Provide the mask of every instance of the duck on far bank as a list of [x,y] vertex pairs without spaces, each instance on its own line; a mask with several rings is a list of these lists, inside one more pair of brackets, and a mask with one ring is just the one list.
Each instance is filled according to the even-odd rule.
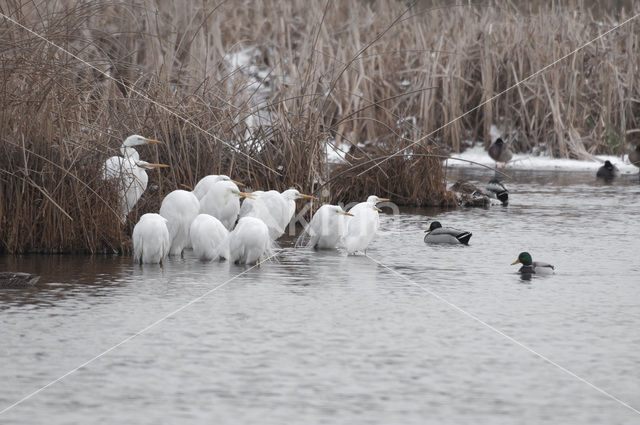
[[554,266],[548,263],[542,262],[536,262],[532,261],[531,255],[527,252],[521,252],[518,257],[519,258],[510,265],[521,264],[523,265],[518,271],[518,273],[523,274],[537,274],[542,275],[547,274],[553,274]]
[[612,180],[619,175],[619,169],[608,160],[606,160],[604,164],[598,170],[596,176],[606,181]]
[[470,239],[473,233],[450,228],[442,227],[441,223],[437,221],[433,221],[428,230],[424,230],[427,234],[424,238],[424,243],[435,244],[461,244],[468,245]]
[[498,162],[502,162],[506,167],[506,163],[511,160],[512,156],[512,152],[504,141],[500,137],[496,141],[491,144],[488,150],[489,156],[496,161],[496,168]]

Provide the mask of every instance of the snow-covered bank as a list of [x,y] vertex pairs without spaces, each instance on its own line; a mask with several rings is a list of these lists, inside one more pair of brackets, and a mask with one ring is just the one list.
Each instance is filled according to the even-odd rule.
[[[597,161],[552,158],[544,155],[537,156],[526,154],[514,154],[512,160],[507,164],[506,169],[532,170],[584,171],[591,171],[595,173],[600,166],[607,160],[611,161],[618,168],[622,174],[634,174],[638,173],[638,168],[631,164],[626,155],[620,157],[616,156],[600,155],[595,156]],[[489,156],[481,143],[476,145],[458,154],[452,154],[447,165],[455,167],[473,166],[473,164],[466,162],[453,159],[458,158],[465,160],[470,161],[493,167],[496,163]]]

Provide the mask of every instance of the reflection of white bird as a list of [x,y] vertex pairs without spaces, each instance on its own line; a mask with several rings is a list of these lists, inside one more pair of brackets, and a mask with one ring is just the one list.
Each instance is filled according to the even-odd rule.
[[207,214],[199,214],[193,221],[190,228],[190,238],[194,254],[202,261],[212,261],[224,256],[224,244],[229,232],[217,218]]
[[191,224],[198,214],[200,205],[198,200],[192,192],[183,190],[176,190],[169,193],[163,200],[159,211],[161,216],[167,219],[167,225],[171,240],[171,246],[170,255],[182,255],[182,251],[189,242],[189,233]]
[[135,226],[132,235],[132,240],[134,248],[134,261],[141,264],[146,263],[161,263],[169,252],[171,243],[166,219],[158,214],[152,213],[148,213],[143,215]]
[[207,193],[217,182],[222,181],[231,181],[238,186],[243,186],[243,184],[239,182],[232,180],[228,176],[224,175],[208,175],[199,180],[193,190],[194,195],[200,200],[204,197]]
[[261,219],[268,226],[270,238],[274,240],[280,237],[285,231],[286,227],[295,213],[297,199],[313,199],[313,196],[303,194],[295,189],[289,189],[281,193],[274,190],[264,192],[253,192],[252,195],[257,194],[256,199],[250,202],[245,201],[240,212],[240,217],[253,217]]
[[379,226],[379,217],[378,213],[379,209],[376,207],[376,203],[390,201],[386,198],[379,198],[376,196],[369,196],[366,202],[362,202],[357,204],[348,211],[354,216],[348,220],[344,243],[346,250],[350,253],[354,253],[357,251],[363,251],[366,255],[366,249],[375,236]]
[[252,197],[252,195],[239,191],[238,186],[232,181],[218,181],[210,187],[210,188],[200,201],[200,213],[208,214],[217,217],[228,230],[232,229],[237,219],[240,208],[240,197]]
[[103,169],[103,179],[108,180],[112,179],[117,181],[118,192],[120,200],[120,207],[123,215],[121,220],[126,222],[126,217],[138,201],[147,187],[148,179],[145,169],[151,169],[161,167],[167,167],[169,165],[149,163],[145,161],[141,161],[137,152],[132,146],[142,145],[148,143],[161,143],[161,142],[136,135],[128,137],[123,143],[120,149],[122,156],[112,156],[105,161]]
[[[312,219],[296,242],[296,246],[302,246],[311,247],[317,249],[334,249],[339,245],[344,234],[346,224],[345,221],[345,216],[352,216],[352,214],[343,210],[340,206],[334,205],[324,205],[317,210]],[[308,238],[308,242],[303,242]]]
[[248,264],[260,263],[260,259],[271,254],[271,242],[266,224],[259,219],[252,217],[243,217],[238,222],[237,226],[229,235],[228,241],[229,253],[229,261],[233,263]]

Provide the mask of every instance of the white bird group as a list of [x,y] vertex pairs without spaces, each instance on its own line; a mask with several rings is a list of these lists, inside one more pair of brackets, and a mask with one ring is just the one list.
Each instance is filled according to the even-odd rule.
[[379,227],[379,210],[377,203],[390,201],[386,198],[382,198],[372,195],[364,202],[358,203],[346,212],[338,205],[325,205],[318,209],[310,222],[298,239],[296,246],[305,246],[317,249],[333,249],[343,246],[350,255],[361,251],[365,253],[367,248],[375,236]]
[[119,196],[121,200],[120,208],[121,214],[121,220],[125,222],[126,218],[140,198],[142,194],[146,189],[148,182],[148,177],[144,169],[151,169],[169,166],[164,164],[151,163],[140,160],[138,152],[133,147],[143,145],[150,143],[162,143],[154,139],[150,139],[137,135],[133,135],[126,138],[120,148],[121,156],[112,156],[105,161],[103,169],[103,180],[115,180]]
[[[158,214],[150,213],[144,214],[135,226],[132,235],[135,261],[141,263],[161,263],[168,256],[181,256],[185,248],[192,248],[195,256],[202,261],[226,259],[233,263],[255,264],[272,255],[276,239],[283,235],[295,212],[297,199],[314,199],[309,195],[303,194],[293,188],[280,193],[274,190],[246,193],[239,190],[241,183],[231,180],[227,175],[208,175],[200,180],[192,191],[176,190],[169,193],[163,200]],[[298,240],[297,246],[308,237],[307,246],[319,249],[345,248],[348,253],[365,252],[378,230],[379,220],[377,204],[389,199],[370,196],[366,202],[358,203],[347,212],[337,205],[325,205],[318,209]],[[141,161],[133,146],[161,142],[135,135],[127,138],[121,146],[122,156],[110,157],[104,164],[104,179],[117,179],[123,217],[123,222],[146,188],[148,179],[144,169],[167,166]]]

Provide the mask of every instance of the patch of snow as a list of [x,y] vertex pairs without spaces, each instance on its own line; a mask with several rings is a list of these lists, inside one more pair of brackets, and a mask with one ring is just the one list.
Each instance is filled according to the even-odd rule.
[[[506,169],[529,170],[549,170],[572,171],[585,171],[596,172],[599,167],[603,165],[604,161],[608,160],[618,168],[621,174],[638,174],[638,168],[631,164],[628,159],[627,154],[621,157],[609,155],[595,155],[598,161],[557,158],[553,158],[547,155],[541,155],[537,156],[529,154],[519,153],[515,153],[510,162],[506,164]],[[455,167],[466,167],[475,165],[464,161],[459,161],[453,158],[458,158],[474,162],[491,167],[495,167],[495,161],[490,158],[482,143],[476,143],[474,146],[459,154],[451,154],[452,158],[448,159],[448,166]]]
[[501,137],[502,133],[502,132],[498,127],[493,124],[491,124],[489,132],[489,135],[492,142],[496,140],[497,138]]
[[329,140],[326,144],[326,154],[328,163],[347,163],[346,154],[350,150],[350,145],[346,143],[342,142],[336,148],[335,140]]

